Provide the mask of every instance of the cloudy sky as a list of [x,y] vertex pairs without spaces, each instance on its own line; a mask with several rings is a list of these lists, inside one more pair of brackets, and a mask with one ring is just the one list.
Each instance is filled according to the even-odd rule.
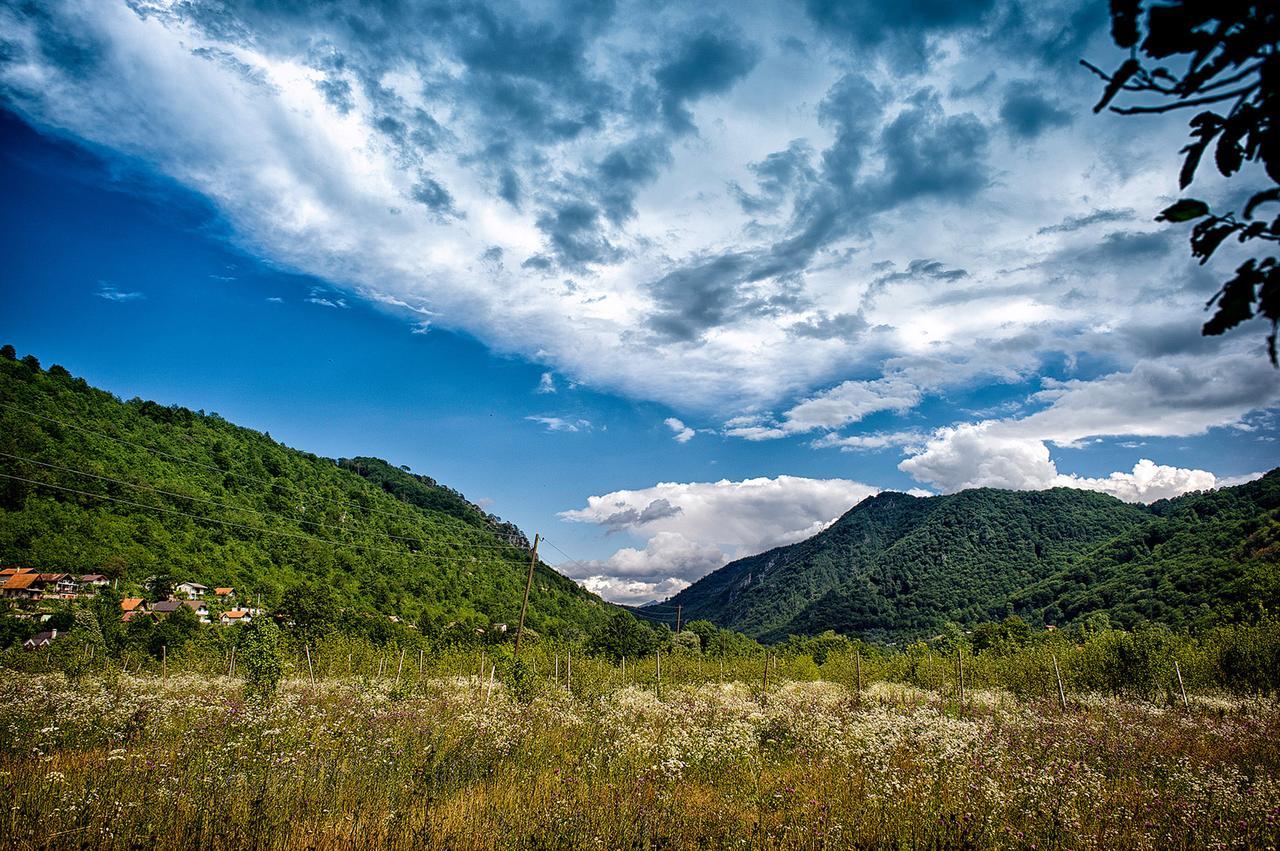
[[[1262,353],[1264,330],[1254,323],[1218,339],[1198,336],[1205,302],[1238,258],[1226,247],[1207,269],[1189,260],[1184,230],[1152,221],[1174,197],[1186,116],[1125,118],[1089,112],[1100,91],[1078,59],[1113,65],[1104,2],[778,0],[742,3],[396,1],[324,3],[68,0],[0,3],[0,166],[4,172],[0,335],[113,391],[213,410],[303,448],[332,455],[379,454],[445,481],[556,545],[545,556],[607,598],[632,602],[664,597],[732,558],[806,537],[879,488],[938,494],[969,487],[1086,487],[1141,502],[1237,480],[1275,465],[1280,382]],[[1227,185],[1203,172],[1196,196],[1231,206],[1258,183],[1249,173]]]

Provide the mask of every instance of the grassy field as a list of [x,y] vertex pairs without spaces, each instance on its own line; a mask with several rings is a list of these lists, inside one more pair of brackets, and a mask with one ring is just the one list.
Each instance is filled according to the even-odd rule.
[[383,659],[384,676],[345,675],[330,658],[314,684],[296,664],[273,701],[244,700],[240,681],[208,672],[90,673],[73,682],[60,673],[0,671],[0,781],[10,805],[0,817],[0,844],[13,848],[682,848],[1009,847],[1088,848],[1275,847],[1280,839],[1280,710],[1273,701],[1192,695],[1189,707],[1074,694],[1063,712],[1056,697],[1017,697],[1000,689],[969,689],[961,706],[956,690],[868,680],[861,694],[847,683],[787,678],[785,668],[749,681],[681,678],[678,662],[658,699],[650,671],[576,660],[573,691],[543,679],[530,700],[516,701],[498,678],[439,674]]

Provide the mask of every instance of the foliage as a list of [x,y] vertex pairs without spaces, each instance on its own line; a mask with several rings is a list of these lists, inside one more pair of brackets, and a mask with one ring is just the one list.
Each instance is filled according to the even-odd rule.
[[281,637],[279,628],[271,619],[261,618],[250,624],[237,628],[242,630],[238,644],[238,656],[244,671],[246,694],[268,700],[275,694],[282,675],[282,662],[280,648]]
[[[1256,0],[1213,2],[1206,0],[1173,0],[1149,5],[1144,18],[1142,0],[1111,0],[1112,40],[1131,55],[1110,75],[1087,62],[1083,63],[1107,82],[1095,112],[1107,107],[1121,92],[1157,95],[1163,103],[1109,107],[1121,115],[1149,114],[1213,105],[1190,119],[1191,141],[1186,148],[1178,185],[1184,190],[1193,180],[1202,159],[1212,144],[1214,163],[1223,178],[1238,175],[1247,162],[1259,161],[1273,186],[1251,194],[1238,220],[1234,211],[1214,213],[1204,201],[1183,198],[1163,211],[1157,219],[1177,223],[1199,220],[1191,232],[1191,253],[1204,265],[1224,241],[1233,236],[1241,243],[1273,244],[1280,240],[1280,215],[1269,222],[1254,220],[1254,213],[1261,205],[1280,202],[1280,10],[1275,3]],[[1280,267],[1275,256],[1255,256],[1245,261],[1206,306],[1218,308],[1201,332],[1206,335],[1218,335],[1257,315],[1271,321],[1272,332],[1267,339],[1270,360],[1277,365],[1277,328],[1280,323]],[[1151,63],[1186,58],[1181,74],[1164,65],[1150,67],[1138,58],[1139,51]]]
[[[1104,612],[1114,624],[1132,628],[1147,620],[1185,629],[1251,617],[1262,611],[1280,611],[1280,470],[1258,481],[1143,506],[1129,505],[1104,494],[1061,488],[1036,493],[978,489],[924,499],[888,492],[863,501],[814,538],[730,563],[676,595],[663,609],[673,611],[677,603],[689,614],[770,642],[827,631],[879,641],[906,642],[995,621],[1015,613],[1031,624],[1065,625]],[[1026,632],[1012,633],[1013,620],[986,627],[974,640],[983,644],[1020,644]]]
[[[36,359],[0,358],[0,485],[0,552],[6,561],[49,571],[102,572],[121,577],[123,590],[157,600],[184,579],[237,588],[238,600],[264,609],[289,608],[310,636],[337,626],[392,640],[400,631],[388,618],[435,624],[443,632],[462,622],[493,634],[492,624],[516,622],[529,558],[513,530],[425,476],[415,476],[372,458],[337,462],[282,446],[268,435],[232,425],[217,415],[135,399],[124,402],[63,371],[42,372]],[[606,620],[613,608],[541,562],[537,568],[526,623],[539,634],[573,639]],[[154,627],[142,624],[120,637],[97,612],[110,646],[143,642]]]

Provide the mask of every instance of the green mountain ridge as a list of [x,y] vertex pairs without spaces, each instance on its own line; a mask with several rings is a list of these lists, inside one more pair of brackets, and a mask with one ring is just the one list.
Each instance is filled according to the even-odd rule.
[[1123,626],[1149,620],[1180,627],[1239,616],[1258,607],[1280,609],[1277,557],[1280,552],[1280,469],[1255,482],[1142,506],[1129,504],[1105,494],[1065,488],[1042,491],[1010,491],[985,488],[926,498],[885,491],[858,504],[824,531],[807,540],[734,561],[691,585],[660,607],[667,614],[679,605],[686,620],[702,618],[768,642],[829,630],[879,640],[904,640],[933,634],[949,621],[967,625],[1016,613],[1038,623],[1060,624],[1101,611]]
[[[522,533],[435,481],[373,458],[327,459],[280,445],[268,435],[231,424],[217,415],[135,399],[125,402],[56,366],[45,372],[31,356],[21,361],[0,357],[0,515],[0,561],[48,571],[107,572],[137,583],[154,574],[236,587],[270,604],[298,583],[326,584],[346,611],[395,615],[411,623],[514,623],[518,616],[531,553]],[[527,621],[532,629],[551,635],[580,635],[618,610],[539,561]]]

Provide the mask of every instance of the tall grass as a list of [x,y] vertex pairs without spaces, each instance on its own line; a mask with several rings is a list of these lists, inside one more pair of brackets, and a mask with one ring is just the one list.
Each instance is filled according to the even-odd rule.
[[1280,839],[1280,710],[1270,700],[1191,693],[1189,708],[1074,691],[1066,713],[1050,698],[990,687],[975,661],[963,706],[947,677],[950,660],[934,653],[903,678],[898,657],[862,660],[863,690],[853,687],[859,658],[782,659],[764,687],[764,658],[728,660],[722,683],[719,660],[664,656],[662,699],[654,695],[654,659],[628,660],[627,669],[598,659],[574,658],[572,686],[553,676],[558,651],[544,646],[529,653],[538,679],[521,701],[490,670],[493,653],[459,652],[417,657],[391,648],[357,660],[357,648],[335,641],[311,648],[314,686],[304,658],[289,660],[289,676],[274,701],[245,701],[240,683],[202,658],[169,658],[163,678],[148,665],[141,675],[103,666],[70,680],[62,674],[0,671],[0,779],[10,804],[0,818],[0,840],[8,848],[209,848],[831,848],[892,846],[1113,848],[1274,847]]

